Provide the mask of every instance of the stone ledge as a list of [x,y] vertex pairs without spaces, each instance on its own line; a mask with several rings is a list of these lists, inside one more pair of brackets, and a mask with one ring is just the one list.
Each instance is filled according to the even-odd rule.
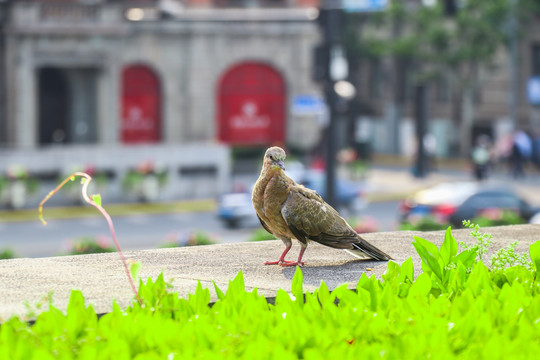
[[[14,314],[23,314],[27,312],[25,302],[32,305],[42,301],[44,296],[53,290],[53,304],[60,309],[65,310],[71,289],[80,289],[88,302],[92,304],[97,313],[109,312],[114,299],[123,307],[131,303],[133,296],[117,253],[87,255],[43,258],[26,258],[0,261],[0,318],[5,319]],[[291,282],[295,269],[276,266],[264,266],[263,261],[277,259],[283,249],[282,241],[268,241],[264,242],[224,244],[219,245],[136,251],[126,252],[126,257],[142,263],[141,278],[156,277],[163,271],[166,280],[171,279],[175,289],[182,297],[194,291],[198,280],[211,290],[212,298],[216,300],[212,280],[223,290],[227,289],[228,280],[233,279],[239,271],[243,272],[247,290],[257,288],[260,294],[273,298],[279,288],[290,291]],[[387,262],[357,260],[347,253],[312,243],[305,254],[304,279],[304,290],[309,291],[317,288],[323,280],[330,289],[347,282],[353,288],[362,273],[379,277],[385,272]],[[394,257],[396,262],[401,263],[409,257],[413,258],[416,274],[421,271],[420,260],[411,244],[414,234],[440,245],[444,238],[444,232],[417,232],[403,231],[366,234],[366,239]],[[482,229],[494,235],[493,252],[518,239],[517,251],[527,251],[530,244],[540,239],[540,225],[521,225]],[[473,242],[468,229],[452,231],[457,241]],[[298,245],[294,244],[290,256],[292,260],[298,253]]]

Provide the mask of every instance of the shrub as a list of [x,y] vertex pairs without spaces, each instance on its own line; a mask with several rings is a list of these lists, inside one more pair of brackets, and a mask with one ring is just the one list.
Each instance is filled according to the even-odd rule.
[[163,248],[168,248],[190,246],[209,245],[218,243],[217,241],[207,233],[202,231],[194,231],[196,232],[182,233],[176,233],[169,235],[166,243],[161,246]]
[[81,237],[74,240],[73,244],[71,248],[68,252],[68,255],[77,255],[88,254],[103,253],[114,252],[114,249],[110,246],[107,238],[99,237],[100,238],[88,237]]
[[527,222],[515,211],[503,209],[489,209],[482,212],[476,217],[471,220],[473,222],[477,224],[481,227],[523,224]]
[[432,216],[426,216],[418,219],[414,221],[409,221],[401,223],[398,230],[424,231],[430,231],[443,230],[449,227],[449,223],[439,221],[439,220]]
[[13,250],[9,248],[5,248],[7,249],[0,250],[0,260],[11,259],[16,258],[17,256]]

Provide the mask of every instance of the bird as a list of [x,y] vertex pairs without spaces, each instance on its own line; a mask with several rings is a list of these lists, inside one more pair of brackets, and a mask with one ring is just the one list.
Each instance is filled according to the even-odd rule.
[[[310,240],[332,248],[342,249],[361,259],[371,259],[379,261],[383,261],[392,259],[389,255],[369,243],[358,234],[335,209],[325,202],[317,192],[297,183],[286,175],[284,163],[287,153],[280,147],[274,146],[266,150],[260,175],[253,187],[252,202],[256,213],[263,227],[277,238],[283,241],[285,249],[277,261],[266,261],[264,265],[301,266],[305,264],[302,259]],[[301,247],[297,261],[288,261],[284,259],[292,246],[292,239],[298,240]]]

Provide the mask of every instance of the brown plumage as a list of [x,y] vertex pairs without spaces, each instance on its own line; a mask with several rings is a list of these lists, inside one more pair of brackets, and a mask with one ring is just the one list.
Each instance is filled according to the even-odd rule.
[[[283,241],[286,247],[278,261],[269,261],[264,264],[278,264],[284,266],[303,265],[302,258],[309,240],[334,248],[343,249],[360,258],[379,260],[389,260],[391,257],[366,241],[357,234],[343,218],[314,191],[296,183],[285,174],[284,169],[285,151],[278,147],[271,147],[266,151],[261,173],[254,187],[252,195],[252,202],[263,227],[275,236]],[[300,242],[301,248],[297,261],[286,261],[285,257],[291,247],[293,238]]]

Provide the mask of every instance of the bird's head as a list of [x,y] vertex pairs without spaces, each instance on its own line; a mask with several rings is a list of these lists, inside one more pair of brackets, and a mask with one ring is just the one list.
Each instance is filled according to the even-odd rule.
[[283,170],[285,169],[284,162],[286,155],[285,151],[282,148],[278,147],[272,147],[268,149],[267,148],[264,159],[264,165],[269,168],[279,167]]

